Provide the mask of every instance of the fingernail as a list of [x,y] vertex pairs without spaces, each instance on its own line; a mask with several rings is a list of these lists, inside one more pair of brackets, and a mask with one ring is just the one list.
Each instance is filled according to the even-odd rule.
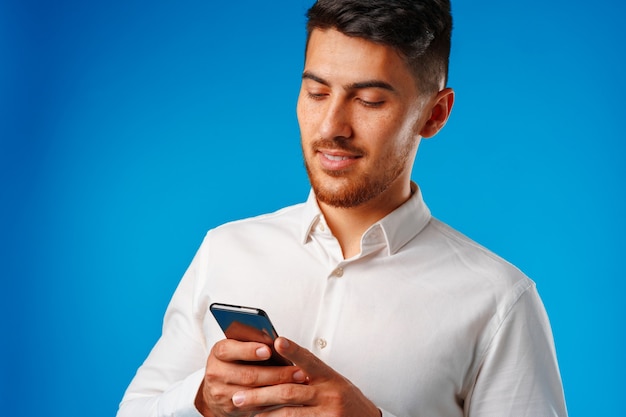
[[281,349],[285,349],[285,350],[289,348],[290,347],[290,343],[285,338],[282,338],[278,339],[278,345]]
[[297,370],[293,375],[293,377],[294,381],[299,382],[305,382],[306,380],[306,376],[302,370]]
[[243,404],[245,400],[245,394],[242,392],[237,392],[233,395],[232,400],[232,401],[235,406],[239,406]]
[[269,359],[271,355],[271,353],[268,347],[261,347],[256,350],[256,355],[261,359]]

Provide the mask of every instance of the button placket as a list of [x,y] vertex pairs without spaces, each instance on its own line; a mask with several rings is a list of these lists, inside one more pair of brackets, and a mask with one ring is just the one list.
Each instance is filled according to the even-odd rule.
[[343,266],[342,268],[341,266],[336,268],[332,271],[331,276],[333,276],[339,278],[343,276],[344,272]]
[[316,340],[316,345],[319,349],[323,349],[327,347],[328,342],[323,338],[321,337]]
[[337,322],[341,309],[342,301],[344,297],[346,283],[340,278],[345,277],[347,264],[350,263],[342,261],[329,265],[332,269],[328,271],[323,298],[322,298],[319,314],[311,342],[313,351],[320,359],[325,360],[331,355],[332,347],[332,338],[335,333]]

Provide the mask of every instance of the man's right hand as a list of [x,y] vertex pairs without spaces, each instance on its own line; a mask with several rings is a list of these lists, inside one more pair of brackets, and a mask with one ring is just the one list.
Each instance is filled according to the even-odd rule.
[[195,406],[204,417],[234,417],[247,416],[262,409],[248,409],[234,406],[232,399],[235,392],[278,384],[306,383],[306,378],[303,372],[296,366],[264,366],[253,363],[269,359],[271,355],[271,350],[266,344],[254,342],[242,342],[230,339],[225,339],[215,344],[212,349],[207,360],[205,375],[195,399]]

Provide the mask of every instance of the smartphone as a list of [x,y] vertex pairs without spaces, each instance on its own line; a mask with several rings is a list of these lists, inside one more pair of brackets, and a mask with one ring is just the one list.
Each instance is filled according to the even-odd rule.
[[274,349],[273,342],[278,336],[267,314],[263,310],[256,308],[217,303],[210,304],[210,310],[227,338],[246,342],[250,341],[264,343],[270,347],[272,351],[272,356],[267,360],[257,362],[258,364],[272,366],[281,366],[292,365],[292,363],[277,353]]

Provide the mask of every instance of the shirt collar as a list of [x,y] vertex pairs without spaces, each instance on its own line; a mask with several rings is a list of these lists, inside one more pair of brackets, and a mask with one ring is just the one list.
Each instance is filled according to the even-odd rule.
[[[412,181],[411,186],[412,196],[402,205],[392,212],[371,226],[364,234],[362,238],[362,245],[367,237],[372,233],[377,233],[378,230],[382,230],[382,234],[388,251],[388,255],[394,254],[413,238],[427,225],[431,218],[431,214],[423,199],[421,191],[417,184]],[[302,244],[306,244],[310,240],[310,236],[316,226],[321,222],[325,222],[313,191],[311,190],[304,207],[302,222],[301,237]]]

